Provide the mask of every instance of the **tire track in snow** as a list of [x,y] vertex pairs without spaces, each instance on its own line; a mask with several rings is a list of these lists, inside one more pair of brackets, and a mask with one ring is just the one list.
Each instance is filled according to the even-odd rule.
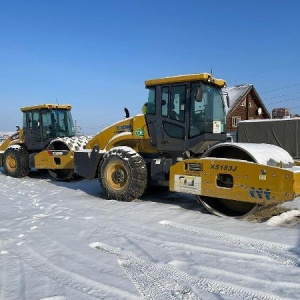
[[247,275],[239,273],[239,274],[229,271],[212,267],[208,267],[201,265],[200,266],[194,265],[190,269],[194,270],[198,273],[200,272],[206,276],[213,277],[221,277],[228,282],[235,282],[239,281],[248,282],[260,289],[261,286],[265,288],[265,290],[269,291],[274,290],[278,291],[283,290],[288,290],[289,294],[299,294],[300,288],[300,283],[284,281],[284,282],[277,281],[272,278],[272,282],[261,278],[254,277]]
[[[103,231],[107,232],[111,235],[121,237],[127,241],[129,246],[133,246],[135,250],[128,250],[130,251],[134,251],[135,256],[141,257],[145,260],[154,263],[158,263],[157,256],[152,254],[156,252],[150,252],[149,251],[149,245],[156,245],[156,246],[154,251],[159,251],[159,257],[163,256],[165,261],[173,260],[168,253],[160,250],[157,246],[160,245],[165,249],[172,248],[181,249],[187,251],[196,251],[205,254],[214,254],[222,257],[226,256],[231,258],[233,263],[238,257],[242,259],[247,259],[251,258],[256,260],[260,258],[262,262],[266,260],[264,256],[259,257],[257,254],[248,254],[236,252],[234,253],[207,247],[197,246],[183,243],[162,241],[165,239],[158,239],[151,237],[153,235],[143,235],[135,233],[129,228],[122,226],[122,230],[113,228],[106,224],[105,227],[103,223],[100,227],[98,223],[92,220],[95,225]],[[295,289],[300,288],[300,284],[296,284],[278,282],[276,283],[261,279],[257,279],[256,283],[262,286],[268,286],[270,291],[271,290],[290,288]],[[45,242],[53,244],[55,248],[59,249],[59,252],[66,253],[72,257],[77,257],[79,253],[70,248],[66,245],[59,243],[45,237]],[[232,280],[240,279],[243,274],[229,273],[228,273],[225,279],[222,278],[222,282],[232,282]],[[224,270],[218,270],[208,267],[203,272],[202,268],[196,271],[199,274],[203,274],[208,273],[212,275],[221,272],[227,272]],[[244,276],[244,280],[251,283],[256,278]],[[148,246],[144,247],[142,242],[146,242]],[[88,260],[88,257],[84,258]]]
[[213,280],[191,276],[169,265],[159,264],[152,263],[141,259],[132,254],[110,246],[96,242],[90,244],[90,247],[94,248],[112,255],[117,259],[120,265],[128,274],[142,295],[147,299],[201,299],[208,299],[204,296],[210,293],[221,296],[227,295],[227,296],[241,299],[274,300],[279,298],[275,296],[256,292],[250,289],[245,288],[241,288],[232,284],[226,284]]
[[[142,234],[133,233],[131,227],[125,227],[124,223],[122,226],[122,230],[118,229],[118,231],[101,225],[102,230],[108,231],[112,234],[122,237],[137,248],[141,249],[140,244],[133,241],[133,238],[157,245],[169,247],[179,248],[190,251],[196,251],[205,254],[210,254],[221,255],[236,260],[237,257],[246,260],[253,259],[262,261],[262,262],[267,260],[274,261],[274,256],[276,262],[276,255],[263,249],[260,251],[255,251],[259,254],[253,254],[230,251],[221,250],[205,246],[191,245],[186,243],[162,241],[164,239],[157,239],[152,237],[153,234],[141,235]],[[224,237],[226,236],[240,240],[240,245],[244,245],[244,247],[239,247],[248,250],[254,248],[247,245],[250,243],[255,243],[261,247],[270,247],[271,249],[284,250],[288,252],[293,252],[297,254],[298,248],[293,248],[278,244],[272,244],[256,240],[252,240],[232,235],[221,234],[211,230],[204,230],[197,228],[193,228],[190,232],[197,232],[199,235],[209,237],[217,237],[220,241],[225,241],[231,245],[235,244]],[[299,263],[295,260],[288,259],[282,255],[283,256],[277,255],[281,263],[287,265],[297,265]],[[170,227],[187,228],[187,226],[168,221],[161,221],[160,223],[164,225],[169,225]],[[153,256],[143,251],[149,258],[154,260]],[[131,235],[127,235],[129,231]],[[255,250],[259,250],[258,246]]]
[[[243,260],[247,267],[247,262],[255,260],[260,266],[261,270],[272,266],[273,271],[277,268],[274,264],[274,260],[265,255],[256,253],[242,253],[231,249],[227,251],[223,249],[216,249],[201,243],[202,246],[194,245],[186,243],[167,241],[165,236],[159,238],[155,238],[152,236],[157,236],[158,231],[147,227],[147,234],[134,233],[134,228],[123,223],[120,228],[116,229],[110,227],[107,223],[100,226],[98,222],[95,222],[95,228],[101,228],[101,231],[107,232],[111,235],[122,237],[128,242],[128,244],[136,248],[128,251],[134,251],[135,255],[153,263],[157,263],[156,255],[154,256],[148,253],[149,251],[149,245],[156,245],[155,251],[159,251],[159,255],[168,264],[172,259],[169,254],[168,248],[172,251],[175,249],[200,253],[206,255],[213,255],[217,257],[221,257],[230,259],[231,263],[235,264],[237,259],[239,260]],[[267,291],[273,291],[276,295],[276,291],[284,290],[288,289],[292,292],[297,294],[300,289],[300,283],[292,282],[268,280],[263,278],[256,278],[252,276],[247,276],[246,274],[237,272],[227,271],[226,268],[221,269],[217,269],[213,267],[203,267],[201,264],[201,268],[195,269],[196,273],[206,277],[208,273],[211,279],[221,274],[222,281],[224,284],[242,280],[244,283],[240,285],[243,289],[243,286],[250,286],[254,283]],[[282,248],[291,249],[282,245],[278,245]],[[145,249],[144,241],[147,244]],[[170,232],[168,232],[168,236],[170,236]],[[230,265],[230,261],[226,263]],[[178,238],[178,233],[176,235]]]
[[[147,227],[150,233],[144,234],[134,233],[134,228],[123,223],[120,228],[113,228],[113,223],[111,224],[103,221],[97,222],[93,219],[88,220],[94,223],[95,235],[98,231],[108,233],[109,235],[122,238],[128,243],[129,249],[125,247],[130,251],[134,252],[135,255],[153,263],[158,263],[157,252],[159,252],[160,261],[164,261],[167,264],[174,259],[170,254],[175,250],[200,253],[206,255],[212,255],[219,257],[227,258],[231,261],[227,261],[228,268],[224,267],[220,270],[213,267],[203,267],[201,264],[201,268],[195,270],[196,273],[207,278],[213,278],[221,274],[222,281],[225,284],[238,281],[243,280],[243,283],[238,285],[242,288],[251,286],[254,282],[264,290],[268,292],[272,290],[274,294],[281,289],[287,289],[292,290],[296,293],[300,288],[300,284],[291,282],[275,282],[263,278],[257,279],[252,276],[248,276],[243,273],[227,271],[231,264],[236,263],[236,260],[243,260],[247,268],[247,262],[255,260],[260,266],[261,270],[272,266],[275,271],[276,265],[267,256],[254,253],[243,253],[232,250],[227,251],[223,249],[216,249],[205,245],[205,243],[200,243],[202,246],[179,242],[167,241],[166,235],[160,236],[163,233]],[[45,243],[50,243],[62,253],[68,253],[69,256],[77,257],[79,253],[60,242],[55,242],[45,237]],[[153,245],[153,251],[149,251],[149,245]],[[156,236],[159,232],[159,238],[152,237]],[[173,235],[178,237],[178,232]],[[168,231],[168,238],[171,234]],[[86,263],[89,264],[88,260]]]
[[[120,231],[118,232],[114,230],[109,230],[110,233],[116,235],[120,236],[127,240],[129,244],[134,245],[137,249],[141,249],[140,243],[133,241],[133,238],[142,241],[156,245],[161,245],[162,247],[166,247],[186,250],[187,251],[195,251],[204,254],[212,255],[213,254],[217,256],[227,257],[234,260],[234,261],[238,258],[246,260],[253,259],[258,260],[259,258],[261,262],[266,261],[266,256],[264,255],[253,254],[230,251],[228,251],[217,249],[211,247],[194,245],[178,242],[164,241],[161,239],[157,239],[150,236],[152,235],[144,235],[133,233],[128,229],[123,232]],[[146,251],[142,251],[142,254],[145,254],[149,258],[155,261],[152,255],[148,254]],[[128,232],[131,232],[129,237]]]
[[20,258],[20,260],[40,273],[56,281],[60,284],[62,284],[83,293],[96,298],[101,299],[107,299],[112,295],[118,299],[140,299],[137,296],[129,292],[107,285],[85,277],[71,271],[62,268],[54,264],[46,258],[41,255],[35,251],[29,246],[24,244],[22,248],[21,245],[17,250],[13,251],[14,255]]
[[1,273],[0,296],[0,300],[12,299],[12,294],[17,296],[13,296],[20,300],[25,299],[26,279],[24,267],[24,264],[18,260],[16,262],[15,258],[10,255],[9,252],[2,252],[1,255],[2,260],[0,264],[1,266]]
[[20,223],[20,221],[25,222],[23,223],[37,221],[42,219],[45,218],[54,216],[58,214],[61,214],[69,210],[68,208],[64,208],[54,212],[44,213],[40,213],[32,215],[21,217],[16,218],[13,220],[15,224],[16,222]]
[[160,224],[174,228],[191,232],[195,233],[199,235],[210,237],[221,240],[227,243],[246,249],[251,249],[258,253],[263,255],[282,264],[287,265],[298,267],[300,266],[300,261],[287,258],[283,255],[270,252],[269,250],[276,250],[287,251],[296,253],[300,253],[300,250],[297,248],[286,247],[286,246],[274,243],[270,243],[242,237],[234,235],[224,233],[220,233],[212,230],[205,229],[201,229],[194,227],[177,223],[170,221],[164,220],[159,222]]
[[[227,251],[223,249],[219,249],[203,246],[193,245],[185,243],[166,241],[164,237],[159,239],[151,237],[158,231],[151,230],[151,234],[142,235],[135,232],[134,234],[131,227],[127,227],[123,224],[121,229],[117,230],[105,227],[105,231],[107,231],[111,234],[122,237],[135,247],[141,255],[152,262],[157,262],[157,259],[151,255],[146,251],[140,251],[143,247],[141,241],[165,248],[180,249],[184,250],[188,252],[192,251],[206,255],[213,255],[221,257],[226,257],[232,260],[232,263],[235,263],[237,259],[243,259],[246,263],[250,260],[254,260],[258,262],[261,268],[264,268],[264,262],[273,262],[274,260],[262,254],[240,253],[242,252]],[[246,282],[250,284],[254,282],[258,285],[265,287],[270,290],[291,289],[296,291],[300,290],[300,283],[292,282],[276,282],[245,275],[244,273],[235,273],[230,271],[226,271],[226,269],[217,269],[213,267],[205,267],[201,265],[201,268],[196,271],[199,273],[206,274],[211,274],[211,276],[215,276],[217,274],[221,274],[224,282],[230,282],[242,279]],[[164,256],[165,260],[170,259],[168,254],[160,251],[160,256]],[[294,248],[285,247],[284,245],[278,245],[280,249],[284,249],[289,250]],[[104,227],[102,227],[104,231]]]

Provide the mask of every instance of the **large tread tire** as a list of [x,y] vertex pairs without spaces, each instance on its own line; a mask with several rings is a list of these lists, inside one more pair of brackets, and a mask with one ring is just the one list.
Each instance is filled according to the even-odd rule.
[[113,199],[121,201],[131,201],[140,197],[145,191],[147,184],[147,168],[144,159],[135,151],[131,147],[122,146],[113,148],[104,155],[100,163],[99,170],[99,179],[101,188],[106,199]]
[[17,147],[8,147],[4,153],[3,158],[3,166],[5,171],[9,176],[19,178],[27,176],[30,172],[29,161],[29,155],[26,149],[21,146]]

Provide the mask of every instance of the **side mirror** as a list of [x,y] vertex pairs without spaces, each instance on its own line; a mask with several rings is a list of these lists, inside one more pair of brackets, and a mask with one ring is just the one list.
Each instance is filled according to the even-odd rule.
[[228,109],[230,105],[230,99],[228,93],[226,96],[226,101]]
[[227,92],[223,92],[223,94],[222,92],[223,96],[226,96],[226,103],[228,109],[230,105],[230,100],[229,96]]
[[198,87],[196,93],[196,101],[198,102],[202,102],[203,90],[201,87]]

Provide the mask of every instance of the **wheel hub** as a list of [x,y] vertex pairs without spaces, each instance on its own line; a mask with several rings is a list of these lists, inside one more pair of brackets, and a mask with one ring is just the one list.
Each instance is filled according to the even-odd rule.
[[122,163],[116,162],[118,163],[112,163],[112,164],[108,166],[106,175],[107,181],[112,188],[116,190],[120,190],[124,188],[128,183],[128,174],[125,167]]
[[112,174],[112,180],[116,183],[120,183],[124,182],[125,178],[125,175],[123,170],[121,169],[119,169],[115,171]]
[[13,156],[9,156],[7,161],[8,165],[8,167],[12,170],[16,168],[16,161],[14,157]]

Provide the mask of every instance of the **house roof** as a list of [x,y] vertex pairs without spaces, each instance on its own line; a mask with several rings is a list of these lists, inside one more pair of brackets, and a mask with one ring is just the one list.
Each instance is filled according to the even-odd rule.
[[222,90],[223,92],[228,94],[229,98],[229,109],[227,106],[227,114],[229,114],[238,103],[246,96],[253,86],[252,84],[249,84],[245,85],[238,85],[230,87],[223,88]]
[[256,91],[253,85],[254,84],[241,84],[243,85],[238,85],[230,87],[223,88],[222,90],[224,93],[228,93],[229,99],[229,107],[225,106],[227,107],[227,115],[237,106],[242,99],[246,97],[246,96],[249,92],[253,92],[256,98],[259,102],[260,103],[256,103],[261,107],[263,111],[269,115],[269,113],[266,108],[257,92]]

